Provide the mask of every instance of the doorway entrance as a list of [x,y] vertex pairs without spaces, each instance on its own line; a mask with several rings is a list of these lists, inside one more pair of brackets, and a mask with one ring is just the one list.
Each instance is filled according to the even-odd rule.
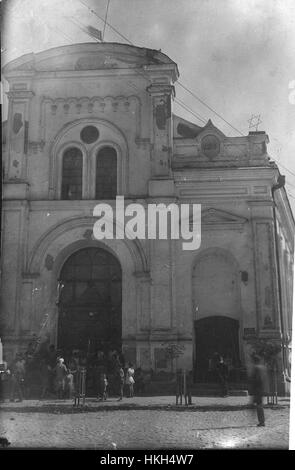
[[122,334],[122,270],[119,262],[113,254],[104,249],[91,247],[80,250],[71,255],[65,263],[60,274],[61,293],[59,306],[58,335],[57,347],[65,354],[71,354],[73,350],[78,350],[88,356],[99,351],[121,350]]
[[195,321],[194,330],[195,328],[195,365],[194,369],[195,373],[195,380],[198,382],[209,382],[213,380],[210,369],[210,362],[214,354],[217,353],[224,358],[225,361],[228,365],[231,372],[240,367],[239,342],[239,322],[231,318],[223,316],[211,316]]

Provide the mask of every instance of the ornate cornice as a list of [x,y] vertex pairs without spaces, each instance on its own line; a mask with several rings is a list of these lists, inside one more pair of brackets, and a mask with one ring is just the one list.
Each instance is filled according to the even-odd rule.
[[91,113],[95,110],[103,113],[107,109],[114,112],[121,111],[129,112],[131,103],[135,102],[137,106],[141,106],[141,101],[136,95],[124,96],[119,96],[111,96],[101,97],[97,96],[91,97],[71,97],[67,98],[63,97],[54,98],[43,96],[42,99],[42,103],[51,105],[50,110],[53,116],[58,110],[62,110],[66,115],[74,111],[75,114],[79,114],[83,112]]
[[48,139],[46,138],[47,121],[57,114],[60,119],[71,121],[79,116],[91,118],[92,116],[104,118],[112,112],[112,120],[115,119],[116,113],[125,113],[134,118],[136,131],[135,139],[140,139],[142,134],[141,129],[141,101],[139,97],[135,95],[123,96],[107,96],[103,97],[97,96],[89,97],[85,96],[81,97],[61,97],[55,98],[44,96],[41,99],[41,127],[42,131],[40,137],[40,141]]
[[36,94],[32,91],[24,90],[14,90],[6,93],[6,94],[10,100],[23,99],[31,99]]

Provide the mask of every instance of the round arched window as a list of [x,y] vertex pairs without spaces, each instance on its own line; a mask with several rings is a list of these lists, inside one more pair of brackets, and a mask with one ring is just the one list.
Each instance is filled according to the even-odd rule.
[[82,173],[83,159],[81,150],[75,147],[71,147],[66,150],[63,155],[62,166],[62,180],[61,195],[61,199],[68,200],[68,199],[77,200],[82,199]]
[[102,148],[101,148],[97,154],[96,161],[96,199],[112,199],[116,197],[117,193],[117,152],[113,147],[107,146]]

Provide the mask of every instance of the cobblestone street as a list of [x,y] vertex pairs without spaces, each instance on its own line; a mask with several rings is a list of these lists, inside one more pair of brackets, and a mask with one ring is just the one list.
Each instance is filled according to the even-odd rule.
[[[134,409],[130,403],[131,409],[113,409],[111,401],[100,409],[95,408],[82,411],[77,410],[74,412],[70,405],[66,408],[62,406],[51,411],[46,411],[36,407],[36,411],[27,410],[28,405],[5,403],[1,410],[0,435],[7,438],[11,443],[10,447],[41,448],[118,449],[155,449],[159,448],[174,449],[178,448],[203,449],[221,448],[252,449],[288,449],[289,433],[289,407],[285,401],[277,407],[265,408],[266,428],[256,427],[257,420],[255,411],[244,406],[234,406],[222,409],[214,408],[210,400],[203,398],[203,407],[177,410],[164,408],[162,399],[162,408],[156,409]],[[211,408],[205,407],[208,400]]]

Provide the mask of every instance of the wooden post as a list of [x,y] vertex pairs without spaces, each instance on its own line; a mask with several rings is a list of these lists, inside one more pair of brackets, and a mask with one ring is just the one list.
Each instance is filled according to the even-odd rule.
[[187,370],[183,369],[183,390],[185,402],[186,407],[188,404],[187,388],[186,375],[186,371]]
[[182,372],[181,370],[177,370],[176,373],[176,405],[178,405],[178,402],[180,398],[180,403],[182,406],[182,392],[183,394]]
[[79,406],[80,404],[80,399],[82,399],[82,403],[83,407],[85,405],[86,385],[86,368],[82,367],[78,367],[75,393],[74,402],[74,406]]

